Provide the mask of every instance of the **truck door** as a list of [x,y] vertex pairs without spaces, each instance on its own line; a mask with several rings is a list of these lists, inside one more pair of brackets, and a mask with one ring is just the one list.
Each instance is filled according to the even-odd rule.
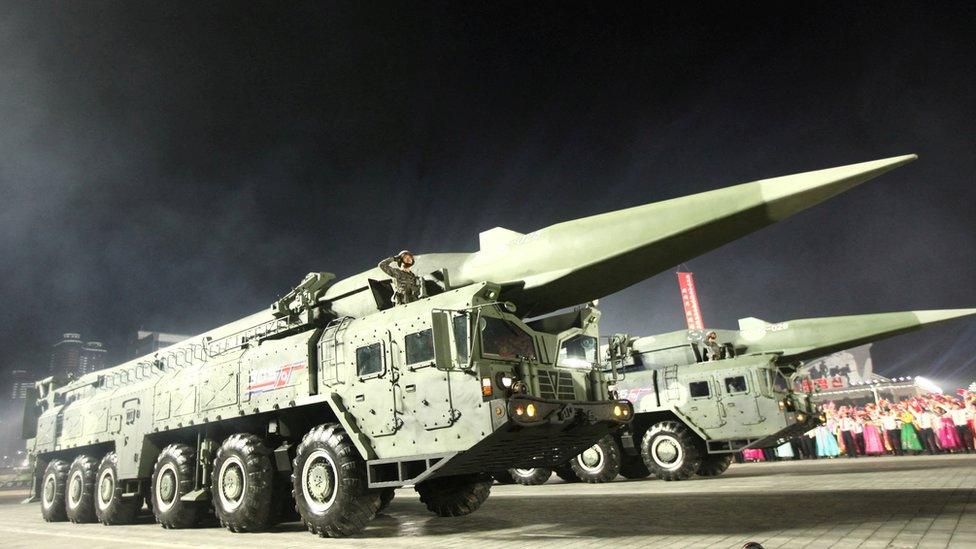
[[760,387],[751,370],[739,370],[723,373],[719,377],[723,400],[730,423],[737,425],[754,425],[766,420],[760,415],[758,400],[761,396]]
[[684,380],[687,390],[687,397],[678,409],[691,423],[703,430],[718,428],[725,424],[723,409],[722,394],[719,386],[713,376],[703,374],[696,376],[690,376]]
[[385,436],[395,433],[398,428],[394,395],[394,387],[396,372],[390,358],[390,346],[388,338],[359,340],[354,341],[352,352],[356,377],[349,389],[350,400],[347,404],[350,411],[357,419],[364,434],[373,437]]
[[428,431],[448,427],[455,421],[453,406],[451,398],[450,372],[436,368],[433,333],[431,328],[426,328],[405,335],[402,347],[402,363],[413,372],[409,383],[401,386],[404,417],[412,417],[424,429]]

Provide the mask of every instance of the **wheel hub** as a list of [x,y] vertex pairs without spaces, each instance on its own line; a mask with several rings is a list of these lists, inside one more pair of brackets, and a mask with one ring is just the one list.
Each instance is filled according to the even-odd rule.
[[652,459],[660,466],[667,469],[675,469],[681,466],[683,459],[683,449],[679,441],[669,435],[665,435],[659,437],[655,440],[651,449]]
[[308,491],[312,498],[319,503],[323,503],[328,500],[332,490],[332,484],[331,473],[324,462],[318,461],[311,467],[308,477]]
[[71,479],[69,489],[69,499],[72,506],[76,505],[80,501],[82,494],[82,482],[80,473],[76,473]]
[[170,503],[173,501],[175,494],[175,475],[169,471],[165,471],[163,474],[159,484],[159,495],[161,500],[165,503]]
[[226,498],[230,500],[235,500],[239,499],[243,491],[243,477],[239,468],[235,466],[236,467],[228,467],[222,478],[223,492]]
[[54,475],[49,475],[46,479],[44,484],[43,491],[43,498],[46,505],[49,506],[52,504],[55,496],[56,488],[56,483]]
[[111,501],[114,491],[114,480],[111,474],[110,475],[107,471],[102,477],[99,484],[99,495],[100,501],[106,504]]
[[310,510],[317,514],[323,514],[329,510],[335,501],[338,486],[337,469],[331,455],[325,449],[320,449],[313,452],[306,460],[302,468],[301,477],[301,483],[305,502]]
[[585,469],[592,470],[598,469],[601,465],[603,461],[603,451],[598,445],[594,445],[583,452],[579,457],[579,462]]

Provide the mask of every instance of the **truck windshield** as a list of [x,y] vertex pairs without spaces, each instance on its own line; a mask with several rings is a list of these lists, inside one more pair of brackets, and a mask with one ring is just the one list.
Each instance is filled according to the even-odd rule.
[[774,391],[787,393],[790,389],[790,384],[786,377],[778,370],[771,373],[773,382],[772,384]]
[[505,359],[514,359],[525,358],[533,360],[537,358],[533,337],[521,328],[513,323],[502,319],[490,317],[482,317],[481,332],[482,350],[484,354],[496,356]]
[[585,335],[576,335],[563,342],[560,348],[558,365],[567,367],[580,368],[591,368],[597,364],[597,338]]

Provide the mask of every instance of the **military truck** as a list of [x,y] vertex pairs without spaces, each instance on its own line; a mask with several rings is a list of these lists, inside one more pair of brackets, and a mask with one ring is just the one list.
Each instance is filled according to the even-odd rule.
[[47,521],[127,523],[147,498],[158,522],[166,528],[193,527],[211,510],[232,531],[260,530],[287,513],[291,500],[310,532],[327,536],[347,536],[361,531],[400,486],[414,486],[429,510],[446,517],[472,513],[489,495],[491,471],[562,464],[629,421],[634,413],[630,401],[610,399],[605,375],[591,366],[558,365],[558,355],[598,334],[598,310],[580,303],[615,292],[676,264],[783,219],[916,158],[910,155],[753,182],[556,224],[527,234],[496,227],[481,234],[478,252],[418,254],[414,271],[424,279],[420,301],[393,306],[391,282],[376,268],[338,281],[329,273],[313,273],[268,309],[133,361],[86,375],[61,387],[51,378],[37,382],[37,396],[25,414],[26,436],[36,464],[32,491]]
[[0,490],[7,489],[15,489],[26,488],[30,487],[31,475],[30,469],[26,467],[6,467],[0,469]]
[[[728,468],[733,454],[747,448],[769,448],[814,427],[823,417],[808,394],[794,391],[793,375],[804,362],[841,350],[947,321],[976,314],[976,308],[903,312],[805,319],[773,323],[753,318],[740,319],[738,330],[678,331],[660,335],[634,338],[622,333],[612,337],[607,349],[622,375],[613,388],[615,395],[633,402],[636,416],[630,427],[608,436],[567,463],[554,469],[558,476],[569,481],[606,482],[620,475],[632,479],[652,475],[664,480],[683,480],[694,476],[718,476]],[[511,471],[511,479],[524,485],[546,482],[552,472],[545,468]],[[717,335],[713,342],[707,341],[709,332]]]
[[131,521],[146,496],[159,523],[171,529],[196,525],[211,505],[222,523],[234,532],[266,528],[275,518],[275,506],[292,494],[300,515],[313,533],[339,537],[359,532],[398,486],[414,485],[430,511],[449,517],[473,512],[489,494],[489,482],[481,472],[530,458],[559,463],[632,418],[630,402],[607,400],[607,387],[597,371],[555,369],[554,360],[561,342],[596,329],[599,312],[591,308],[526,324],[496,300],[500,287],[489,283],[473,284],[359,318],[333,318],[319,301],[332,276],[316,272],[267,312],[248,317],[148,357],[85,376],[59,389],[44,380],[32,449],[44,466],[37,485],[44,519],[113,524]]

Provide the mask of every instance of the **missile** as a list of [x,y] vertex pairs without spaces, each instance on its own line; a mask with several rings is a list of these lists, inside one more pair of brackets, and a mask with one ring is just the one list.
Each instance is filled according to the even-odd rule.
[[[415,273],[440,279],[446,287],[457,287],[476,282],[493,282],[502,286],[499,300],[512,302],[522,316],[536,316],[609,295],[686,261],[802,211],[917,158],[916,155],[906,155],[752,182],[563,222],[525,234],[498,227],[480,233],[480,250],[472,253],[434,253],[415,256]],[[372,281],[388,279],[376,268],[334,283],[322,298],[338,314],[361,316],[382,306]]]
[[[737,356],[743,354],[779,354],[781,363],[799,362],[828,355],[832,353],[964,317],[976,315],[976,308],[964,309],[928,310],[801,319],[772,324],[756,318],[739,319],[739,330],[730,340],[734,341]],[[727,334],[716,331],[719,341]]]

